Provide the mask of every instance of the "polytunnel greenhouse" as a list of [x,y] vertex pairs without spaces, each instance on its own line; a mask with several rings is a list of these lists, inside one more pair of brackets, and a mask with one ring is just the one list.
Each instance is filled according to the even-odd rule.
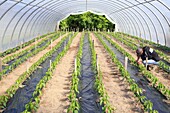
[[0,112],[5,113],[170,113],[170,0],[0,0]]

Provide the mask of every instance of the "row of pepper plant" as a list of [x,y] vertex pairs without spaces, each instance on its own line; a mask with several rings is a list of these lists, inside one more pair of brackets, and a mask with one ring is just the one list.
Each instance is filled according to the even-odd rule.
[[131,91],[133,92],[136,97],[138,97],[138,98],[144,107],[144,109],[146,112],[153,113],[158,113],[158,111],[154,110],[153,109],[153,103],[149,100],[143,95],[143,92],[141,88],[140,89],[137,83],[136,83],[134,79],[131,78],[129,73],[124,67],[121,62],[117,59],[116,55],[107,45],[97,33],[95,33],[96,38],[97,37],[104,47],[108,52],[110,55],[112,59],[112,60],[118,68],[121,74],[126,80],[129,83]]
[[[35,39],[35,38],[31,40],[22,44],[23,45],[16,46],[18,47],[12,48],[7,50],[2,53],[0,53],[0,57],[4,57],[9,54],[13,53],[27,46],[28,46],[34,42],[35,42]],[[55,33],[57,32],[51,32],[53,33],[48,33],[44,35],[40,36],[37,37],[36,40],[38,40],[47,36],[48,35],[50,35]]]
[[[0,72],[0,81],[2,77],[6,75],[7,75],[7,71],[9,73],[13,71],[16,67],[25,61],[29,58],[35,55],[41,51],[43,50],[50,45],[51,42],[49,41],[47,40],[49,39],[45,39],[43,40],[37,44],[37,46],[40,45],[45,42],[48,41],[44,46],[40,48],[35,49],[34,51],[29,53],[26,55],[22,57],[17,59],[15,62],[10,65],[6,66],[5,69],[2,70],[2,72]],[[50,39],[53,41],[55,40],[60,37],[57,36],[55,36]],[[24,52],[28,52],[27,48],[26,50],[22,51]],[[32,49],[35,47],[33,46],[30,48]]]
[[[133,40],[128,39],[130,38],[126,38],[126,39],[122,37],[123,36],[118,33],[108,33],[118,40],[122,42],[126,45],[130,47],[131,49],[135,50],[139,47],[133,42]],[[166,62],[160,61],[159,62],[159,67],[165,71],[165,72],[170,73],[170,66],[165,63]],[[166,56],[168,55],[166,55],[160,51],[159,50],[155,50],[158,54],[166,60],[168,60],[170,59]]]
[[[16,59],[21,56],[28,52],[29,51],[34,50],[32,49],[36,48],[34,47],[39,45],[46,41],[48,40],[46,39],[52,39],[50,38],[56,37],[60,34],[58,33],[54,33],[53,35],[49,36],[49,37],[44,39],[41,41],[40,42],[42,43],[38,43],[35,45],[33,45],[27,49],[20,52],[16,54],[14,54],[3,59],[3,64],[5,64],[10,61]],[[63,36],[63,33],[62,34]]]
[[1,109],[5,108],[9,99],[12,98],[18,89],[22,84],[32,73],[38,69],[39,65],[45,61],[50,55],[52,55],[56,49],[57,48],[59,48],[62,42],[66,39],[69,34],[63,38],[54,48],[47,53],[42,56],[44,57],[42,57],[28,69],[29,70],[25,72],[21,75],[20,76],[16,81],[14,85],[13,85],[9,88],[8,89],[5,94],[0,96],[0,109]]
[[[51,66],[46,73],[46,75],[41,79],[37,85],[35,90],[33,94],[33,96],[29,103],[25,105],[25,111],[22,113],[36,112],[39,106],[41,95],[42,97],[42,90],[46,85],[46,84],[52,77],[56,67],[61,59],[67,52],[70,47],[71,44],[73,39],[77,34],[76,32],[70,39],[68,43],[65,47],[65,49],[58,55],[54,61],[55,62],[52,62]],[[56,51],[60,46],[59,45],[56,49],[56,47],[50,52],[52,53]],[[62,43],[64,40],[63,38],[63,40]]]
[[166,46],[159,44],[155,43],[155,42],[144,39],[140,38],[139,37],[130,35],[125,33],[120,33],[122,34],[129,37],[136,39],[148,44],[152,45],[156,47],[159,47],[161,50],[166,51],[170,51],[170,48]]
[[126,51],[120,46],[116,43],[111,40],[113,39],[111,39],[106,35],[103,33],[101,33],[103,36],[104,37],[115,47],[123,54],[128,57],[131,62],[131,64],[139,68],[142,73],[151,83],[153,87],[154,87],[159,91],[168,99],[170,99],[170,90],[164,86],[161,82],[159,82],[158,78],[146,69],[144,65],[139,65],[137,64],[135,59]]
[[[163,48],[163,51],[167,51],[165,50],[170,51],[170,48],[166,46],[163,46],[159,44],[157,44],[151,41],[140,38],[135,36],[131,36],[123,33],[115,33],[115,35],[116,35],[123,38],[123,36],[127,36],[126,37],[127,40],[135,45],[137,44],[135,44],[136,40],[140,45],[140,46],[144,46],[148,45],[156,47]],[[166,61],[170,62],[170,60],[167,56],[166,54],[165,54],[161,51],[156,49],[155,51],[165,60],[168,60]]]
[[[97,91],[100,97],[100,105],[104,107],[102,107],[103,112],[110,113],[114,113],[112,112],[116,109],[112,107],[109,100],[109,97],[102,81],[102,74],[100,70],[100,68],[97,62],[97,56],[94,48],[94,44],[91,40],[90,37],[88,37],[89,39],[91,52],[92,54],[92,62],[93,70],[96,74],[95,79],[95,88]],[[89,34],[87,35],[89,36]]]
[[80,40],[79,49],[77,55],[75,59],[76,63],[75,61],[75,67],[74,71],[72,75],[72,79],[70,91],[68,98],[70,102],[69,108],[67,109],[67,113],[78,113],[78,112],[80,108],[80,106],[77,96],[79,92],[78,90],[79,78],[79,77],[81,73],[81,60],[83,53],[83,46],[84,36],[85,34],[83,33]]

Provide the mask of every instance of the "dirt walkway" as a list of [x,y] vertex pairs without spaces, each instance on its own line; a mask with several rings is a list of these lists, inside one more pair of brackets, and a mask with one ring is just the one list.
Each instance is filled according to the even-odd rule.
[[75,38],[72,43],[70,48],[66,54],[61,60],[59,65],[57,65],[56,70],[51,80],[47,83],[46,88],[43,89],[43,95],[40,102],[40,106],[38,110],[38,113],[66,113],[69,105],[68,94],[70,90],[70,82],[71,74],[73,73],[74,65],[74,59],[78,50],[78,44],[80,40],[81,34],[80,32]]
[[[51,50],[50,48],[51,46],[50,44],[47,48],[42,51],[41,51],[37,54],[30,58],[26,61],[20,65],[10,73],[6,76],[2,78],[2,80],[0,82],[0,88],[1,86],[0,92],[0,96],[5,94],[6,90],[12,86],[19,77],[21,75],[28,69],[26,68],[29,68],[36,62],[45,54]],[[53,42],[52,45],[53,46],[55,46],[61,39],[59,38]],[[62,39],[65,35],[66,36],[66,34],[62,36]]]
[[52,35],[49,35],[36,41],[37,42],[34,42],[31,44],[21,49],[20,49],[17,51],[13,53],[9,54],[2,58],[2,60],[9,56],[13,56],[12,55],[20,53],[20,52],[29,48],[33,45],[35,45],[35,44],[40,42],[41,41],[45,38],[47,38],[55,34],[50,34]]
[[[156,69],[151,70],[151,73],[157,77],[161,83],[163,83],[169,90],[170,88],[170,74],[167,73],[161,69],[156,66],[153,67]],[[117,43],[118,44],[126,51],[131,55],[132,55],[133,58],[137,59],[137,57],[135,51],[133,50],[129,47],[125,45],[116,39],[115,38],[111,38],[113,42]],[[111,37],[107,35],[109,38]]]
[[110,98],[111,105],[116,108],[115,112],[113,113],[143,113],[142,107],[140,103],[138,102],[136,96],[135,98],[133,92],[130,91],[129,85],[125,82],[122,81],[123,78],[122,78],[120,73],[116,65],[113,64],[109,55],[104,48],[100,42],[95,37],[91,32],[91,36],[95,43],[94,42],[95,48],[95,50],[98,55],[98,60],[103,76],[103,82],[107,92]]

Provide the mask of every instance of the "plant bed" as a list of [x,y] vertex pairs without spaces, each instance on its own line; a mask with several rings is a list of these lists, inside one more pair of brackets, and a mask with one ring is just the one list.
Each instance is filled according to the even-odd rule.
[[92,33],[91,35],[93,38],[91,39],[93,39],[95,43],[94,44],[95,50],[97,54],[98,58],[99,65],[101,69],[100,70],[102,74],[101,78],[109,97],[111,98],[107,99],[110,101],[111,105],[115,107],[114,113],[122,113],[126,112],[131,113],[140,113],[144,112],[143,109],[142,105],[138,101],[138,99],[134,96],[133,92],[130,91],[130,87],[128,83],[124,80],[119,71],[118,67],[112,62],[112,58],[111,57],[101,44],[95,37]]
[[[20,58],[25,55],[27,54],[25,53],[31,52],[35,50],[35,43],[37,48],[38,48],[43,46],[47,40],[48,39],[48,40],[52,38],[60,36],[59,35],[59,33],[56,33],[52,35],[47,37],[47,38],[43,38],[42,40],[38,40],[36,43],[34,40],[34,44],[30,44],[30,46],[28,48],[21,51],[15,54],[7,56],[8,57],[3,58],[2,62],[3,60],[3,64],[12,64],[12,62],[16,61],[14,60]],[[41,44],[39,43],[42,42]],[[62,32],[61,34],[63,34]]]
[[[19,90],[20,91],[23,89],[19,87],[23,86],[25,86],[21,84],[27,79],[28,81],[30,77],[29,76],[31,75],[35,75],[35,71],[38,70],[42,70],[42,68],[38,65],[41,65],[43,62],[45,65],[45,61],[47,61],[47,60],[51,55],[51,58],[53,53],[54,55],[54,51],[56,53],[55,55],[59,54],[57,53],[56,52],[56,51],[59,47],[60,49],[60,47],[62,43],[63,47],[61,47],[62,49],[64,47],[63,42],[65,42],[63,41],[67,38],[68,41],[68,38],[66,37],[62,39],[63,40],[59,42],[52,50],[47,53],[42,57],[35,63],[29,68],[28,72],[23,73],[18,79],[14,85],[12,86],[7,90],[5,95],[1,96],[0,97],[0,107],[1,109],[5,107],[6,107],[8,100],[12,97],[14,97],[14,95],[16,92],[17,90],[18,94],[20,94]],[[48,64],[47,66],[49,66],[49,61]],[[40,71],[40,73],[42,72],[44,71]],[[24,83],[28,83],[27,81]],[[11,101],[13,100],[12,98]],[[60,51],[61,53],[61,50]],[[36,77],[35,78],[36,80]],[[10,102],[9,103],[10,105]]]
[[68,97],[69,91],[70,93],[70,88],[71,74],[73,74],[74,69],[74,65],[75,55],[77,54],[79,42],[80,42],[80,38],[82,34],[83,33],[78,33],[78,34],[73,40],[68,51],[61,60],[59,64],[57,65],[55,70],[52,76],[52,79],[47,82],[45,87],[43,88],[42,93],[42,94],[37,112],[38,113],[46,112],[44,113],[56,112],[56,111],[60,113],[66,112],[68,107],[70,103],[67,97]]
[[169,54],[170,48],[169,47],[163,46],[159,44],[157,44],[155,43],[141,38],[133,36],[129,36],[125,34],[119,33],[114,34],[120,37],[121,37],[125,38],[122,36],[126,36],[126,39],[130,41],[129,42],[136,44],[134,45],[138,44],[142,47],[145,46],[149,46],[155,49],[155,50],[167,63],[167,65],[170,65],[170,52]]
[[101,73],[99,64],[97,60],[98,58],[96,52],[94,48],[94,41],[92,42],[90,38],[89,36],[89,38],[90,45],[92,56],[92,62],[93,70],[96,74],[95,79],[95,90],[99,93],[97,94],[101,97],[96,101],[99,102],[100,102],[100,106],[102,106],[102,112],[111,113],[116,109],[110,104],[108,93],[106,91],[105,87],[103,83],[102,77],[103,77],[102,73]]
[[120,33],[118,34],[123,34],[123,35],[133,39],[140,40],[140,42],[144,43],[141,45],[145,44],[149,45],[156,49],[158,49],[163,52],[166,52],[164,53],[170,55],[169,50],[170,52],[170,47],[165,46],[160,44],[158,44],[154,42],[140,38],[141,37],[134,36],[127,34],[118,32]]
[[59,43],[63,37],[67,36],[67,34],[65,34],[61,36],[61,38],[55,40],[52,44],[53,45],[50,45],[40,52],[34,56],[27,60],[23,63],[17,68],[10,73],[9,72],[8,76],[4,76],[2,80],[0,82],[1,89],[0,92],[0,96],[5,95],[7,90],[13,85],[14,85],[18,78],[22,75],[27,71],[29,71],[27,70],[42,57],[44,57],[42,56],[51,50],[51,46],[53,47]]
[[[150,85],[144,76],[138,76],[137,77],[136,72],[138,72],[138,68],[131,64],[130,63],[129,61],[128,66],[128,72],[130,72],[130,75],[128,76],[127,72],[122,70],[124,68],[120,65],[124,64],[124,60],[123,62],[124,57],[122,53],[120,53],[123,52],[124,53],[125,51],[118,49],[121,47],[117,48],[113,47],[118,45],[112,42],[110,42],[103,37],[101,39],[101,37],[97,35],[100,40],[104,44],[106,49],[111,52],[113,51],[117,53],[114,56],[113,53],[111,55],[119,60],[119,61],[123,63],[119,63],[118,62],[117,60],[116,63],[120,64],[118,66],[120,71],[124,73],[127,77],[128,79],[131,78],[134,80],[129,80],[127,81],[131,83],[131,87],[130,85],[132,91],[137,91],[136,94],[141,95],[138,97],[143,103],[146,111],[146,107],[149,111],[152,110],[152,105],[153,107],[153,109],[158,110],[160,112],[164,111],[165,113],[169,111],[169,105],[162,100],[166,100],[166,98],[165,97],[161,95],[161,93],[156,90],[158,89],[156,89]],[[145,93],[144,92],[141,96],[142,90],[143,89]],[[149,99],[151,101],[145,101],[145,99]],[[136,81],[136,83],[132,83],[135,81]],[[138,89],[140,87],[139,91]],[[118,51],[122,51],[120,52]],[[139,87],[137,86],[139,85]],[[103,40],[105,41],[102,41]],[[131,61],[131,58],[130,59]],[[146,106],[147,105],[149,106]]]
[[78,92],[79,90],[78,99],[79,97],[80,108],[79,112],[102,112],[102,107],[99,103],[98,98],[99,100],[99,96],[97,92],[94,87],[95,82],[96,72],[93,71],[92,58],[92,54],[90,48],[90,44],[88,38],[88,33],[85,34],[85,35],[83,47],[83,52],[81,60],[81,70],[79,78],[79,83]]
[[[29,58],[43,50],[49,45],[50,45],[51,42],[48,41],[48,39],[44,39],[44,40],[38,43],[37,46],[41,46],[40,47],[36,49],[35,46],[33,46],[30,48],[30,52],[27,51],[29,50],[25,50],[25,54],[24,54],[17,59],[10,61],[8,66],[2,67],[4,68],[2,72],[0,72],[0,78],[1,80],[2,76],[6,75],[16,68],[16,67],[25,61]],[[54,40],[58,38],[59,37],[54,37],[50,40]]]
[[[35,112],[38,108],[39,103],[40,101],[40,97],[42,94],[42,90],[45,86],[48,80],[49,81],[51,79],[57,65],[63,56],[65,55],[69,48],[71,43],[72,43],[73,38],[77,35],[77,33],[71,37],[67,37],[67,39],[61,43],[61,46],[57,49],[59,50],[56,50],[52,56],[54,58],[50,59],[52,58],[49,59],[48,57],[48,60],[52,59],[50,60],[54,62],[51,64],[51,68],[49,65],[47,72],[45,72],[43,77],[38,83],[35,88],[34,92],[32,92],[32,96],[29,103],[25,105],[25,108],[24,113],[33,112]],[[55,54],[57,55],[54,55]]]
[[123,54],[126,56],[128,56],[129,59],[132,64],[133,65],[139,68],[142,73],[152,85],[154,87],[162,93],[162,95],[164,95],[168,100],[170,97],[170,90],[163,85],[158,79],[158,78],[151,73],[152,72],[147,71],[145,67],[142,65],[137,65],[136,60],[127,52],[121,47],[116,43],[111,40],[111,39],[106,36],[103,37],[105,37],[107,42],[112,45],[111,47],[113,46],[117,48],[115,49],[117,49]]
[[[169,74],[157,66],[152,66],[154,67],[150,72],[157,77],[160,82],[164,84],[167,88],[168,89],[170,89],[170,74]],[[136,55],[135,48],[136,50],[138,48],[134,45],[136,44],[127,43],[127,41],[125,41],[121,38],[119,38],[114,35],[113,35],[114,37],[111,36],[110,38],[113,39],[111,40],[123,47],[125,51],[126,51],[130,54],[131,54],[133,58],[134,58],[138,57]],[[160,61],[160,65],[162,64]],[[133,49],[134,47],[135,49]]]
[[[134,40],[129,40],[127,37],[126,39],[123,37],[120,36],[122,35],[115,33],[116,34],[110,33],[115,39],[116,37],[116,41],[117,40],[128,46],[129,48],[134,50],[135,51],[138,47],[138,45],[134,42],[132,41]],[[169,60],[169,58],[161,52],[157,50],[155,50],[159,55],[165,59],[167,60],[161,60],[159,63],[159,67],[165,71],[165,72],[170,73],[170,63],[168,62]]]
[[[9,54],[13,53],[21,49],[22,48],[23,48],[29,45],[34,42],[35,42],[35,39],[33,39],[29,41],[24,43],[24,44],[21,45],[14,48],[10,49],[7,50],[2,53],[0,53],[0,57],[4,57]],[[53,33],[49,33],[36,38],[37,40],[45,37],[48,35],[54,34],[56,32],[51,32]]]
[[68,98],[70,102],[69,108],[67,110],[68,113],[75,113],[79,111],[80,107],[78,99],[78,96],[77,96],[79,92],[78,90],[79,78],[81,70],[81,60],[83,53],[82,49],[83,51],[84,32],[80,40],[79,49],[77,55],[75,59],[76,60],[75,63],[75,67],[74,71],[72,75],[71,85],[70,92]]

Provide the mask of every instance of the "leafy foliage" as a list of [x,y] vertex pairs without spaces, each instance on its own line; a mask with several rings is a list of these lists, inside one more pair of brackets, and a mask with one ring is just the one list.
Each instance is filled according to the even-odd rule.
[[[44,39],[40,42],[37,44],[37,46],[43,44],[41,43],[47,42],[45,45],[40,48],[35,49],[33,52],[31,52],[24,56],[20,58],[19,58],[14,62],[10,65],[6,66],[5,69],[4,68],[2,72],[0,72],[0,81],[2,77],[3,76],[7,74],[7,71],[9,73],[13,70],[19,65],[25,61],[29,58],[43,50],[50,45],[50,41],[47,41],[50,39],[46,38]],[[28,52],[28,51],[33,49],[34,48],[36,47],[34,45],[29,48],[21,52],[21,53],[25,53]],[[52,38],[51,36],[51,40],[55,40],[55,39],[59,38],[59,34],[58,35],[54,35]],[[14,56],[14,60],[15,58],[15,57],[18,55],[9,57],[9,59],[13,59]],[[18,53],[19,55],[21,54],[19,53]]]
[[[33,97],[29,103],[25,105],[25,111],[23,113],[33,112],[37,110],[39,106],[40,100],[40,98],[42,94],[42,90],[45,86],[48,81],[52,78],[53,74],[53,72],[54,72],[57,65],[61,59],[67,52],[71,44],[73,39],[77,34],[76,32],[76,34],[72,36],[65,48],[56,58],[54,61],[53,63],[52,61],[51,68],[48,68],[48,71],[47,71],[45,76],[41,79],[37,85],[35,90],[33,94]],[[64,38],[49,52],[53,52],[52,53],[57,50],[57,49],[61,47],[61,43],[66,39],[66,37]]]
[[83,53],[83,46],[84,42],[83,44],[84,36],[84,32],[82,36],[81,36],[79,48],[76,58],[75,67],[75,69],[72,75],[72,79],[70,92],[68,97],[70,101],[70,105],[67,111],[67,113],[78,113],[78,112],[80,108],[79,102],[77,96],[77,95],[79,92],[78,90],[79,78],[81,71],[81,60]]
[[[96,72],[95,87],[98,93],[99,93],[100,99],[100,105],[104,105],[103,106],[102,108],[103,112],[108,113],[114,113],[112,112],[116,109],[115,108],[111,106],[109,99],[109,97],[106,91],[103,83],[102,80],[103,76],[102,78],[102,72],[100,71],[100,67],[98,65],[97,60],[97,56],[94,48],[94,44],[91,40],[90,37],[89,37],[90,47],[92,55],[92,61],[93,71]],[[89,36],[89,34],[87,35]]]
[[112,31],[114,30],[115,26],[115,25],[108,20],[104,15],[96,15],[90,12],[88,12],[83,14],[77,15],[72,15],[70,16],[66,19],[62,21],[61,20],[60,28],[63,30],[68,29],[72,30],[73,29],[80,29],[78,30],[83,31],[83,29],[88,30],[88,29],[90,30],[94,30],[96,27],[96,31],[97,29],[101,30],[105,30],[110,29]]
[[[132,49],[135,50],[139,47],[138,46],[133,40],[128,38],[124,38],[124,36],[122,34],[118,33],[108,33],[118,40]],[[165,72],[170,73],[170,69],[169,65],[168,65],[164,62],[163,61],[159,61],[159,67],[165,71]],[[169,59],[165,54],[158,50],[155,50],[161,57],[168,61],[169,61]],[[142,42],[143,42],[143,39],[135,37],[137,39]],[[145,44],[141,43],[140,44],[141,46],[145,46]],[[147,41],[145,39],[146,44],[148,42],[150,44],[151,42],[150,43]]]
[[54,32],[50,33],[49,33],[36,38],[24,43],[24,44],[18,46],[14,48],[10,49],[7,50],[2,53],[0,53],[0,57],[3,57],[7,55],[15,52],[21,49],[22,48],[27,46],[36,41],[34,40],[37,39],[38,39],[46,37],[48,35],[56,33]]
[[114,48],[115,47],[123,54],[128,57],[131,62],[131,64],[138,67],[143,74],[145,77],[146,75],[146,78],[150,81],[153,86],[159,90],[166,98],[167,96],[167,99],[170,99],[170,93],[169,95],[170,90],[164,86],[161,82],[162,86],[163,85],[163,87],[161,87],[158,89],[158,87],[157,87],[160,82],[159,82],[157,77],[155,76],[150,72],[142,65],[139,65],[137,64],[135,59],[126,51],[120,46],[116,43],[114,42],[104,34],[102,33],[102,34],[113,46],[114,44]]
[[[115,54],[106,44],[102,39],[96,32],[95,34],[103,45],[106,50],[107,50],[111,57],[113,62],[116,64],[119,69],[119,72],[120,70],[122,77],[123,75],[124,79],[125,77],[130,86],[130,88],[138,98],[143,105],[145,109],[145,111],[152,112],[150,113],[154,112],[158,112],[156,110],[152,110],[153,104],[153,103],[148,100],[147,99],[144,95],[143,97],[143,92],[141,88],[139,88],[139,87],[135,82],[134,80],[130,78],[130,75],[128,71],[126,70],[125,69],[121,62],[118,60]],[[113,45],[120,51],[124,53],[125,55],[125,52],[127,57],[128,55],[129,59],[132,59],[132,57],[129,57],[129,54],[117,44],[110,40],[110,38],[107,38],[107,36],[103,34],[104,37]]]
[[[28,78],[29,78],[30,75],[35,71],[36,71],[37,68],[38,70],[38,66],[42,63],[50,56],[55,52],[57,48],[59,48],[61,44],[64,40],[66,37],[61,40],[63,41],[61,41],[50,51],[43,55],[43,57],[42,57],[27,70],[29,71],[24,72],[16,81],[14,85],[13,85],[7,90],[5,95],[0,96],[0,109],[5,108],[7,103],[10,98],[12,98],[22,83]],[[38,92],[41,93],[41,91]]]

